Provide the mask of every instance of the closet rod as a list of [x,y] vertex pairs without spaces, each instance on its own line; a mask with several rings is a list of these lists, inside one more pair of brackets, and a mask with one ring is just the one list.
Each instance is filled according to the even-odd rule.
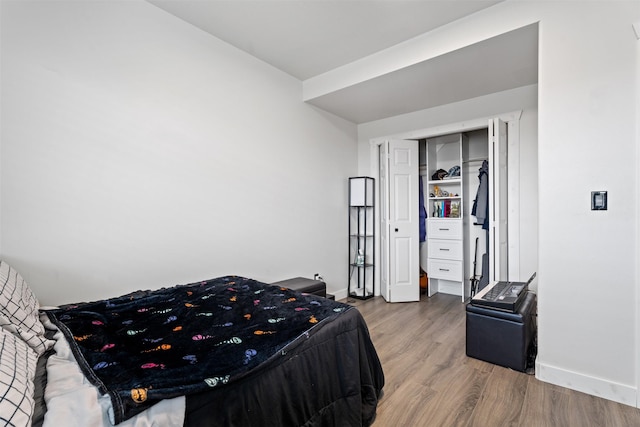
[[473,159],[464,160],[463,163],[481,162],[482,161],[488,160],[488,158],[471,158]]

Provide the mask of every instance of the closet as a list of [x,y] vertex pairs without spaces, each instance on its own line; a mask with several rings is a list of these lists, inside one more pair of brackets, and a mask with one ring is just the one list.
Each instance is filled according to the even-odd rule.
[[[380,249],[377,267],[381,294],[388,302],[420,301],[420,288],[419,277],[422,269],[428,274],[428,294],[445,293],[456,295],[464,301],[471,296],[472,277],[482,278],[478,287],[495,280],[509,280],[511,274],[517,279],[519,275],[519,122],[521,110],[494,118],[472,120],[371,141],[372,175],[378,179],[379,209],[376,243]],[[471,214],[479,185],[479,170],[487,160],[487,198],[485,227],[478,225],[478,217]],[[454,176],[434,175],[439,171],[449,173]],[[506,159],[508,146],[511,160]],[[507,177],[511,179],[507,187]]]
[[[439,292],[461,296],[462,302],[471,296],[475,278],[481,287],[489,279],[489,231],[488,210],[489,206],[488,175],[485,171],[481,174],[481,169],[487,170],[490,149],[488,128],[484,128],[471,131],[442,135],[419,140],[419,170],[423,204],[427,219],[423,225],[426,233],[421,233],[420,256],[421,269],[427,273],[428,279],[427,290],[429,297]],[[476,215],[472,215],[475,201],[479,195],[478,201]],[[480,176],[485,180],[480,196]],[[480,282],[484,267],[485,274]]]

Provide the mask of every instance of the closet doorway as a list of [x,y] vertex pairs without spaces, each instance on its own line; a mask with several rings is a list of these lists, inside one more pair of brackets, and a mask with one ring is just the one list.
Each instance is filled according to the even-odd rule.
[[[395,201],[383,196],[389,193],[390,180],[381,175],[382,166],[388,161],[384,150],[392,140],[410,140],[423,149],[411,163],[423,181],[424,205],[428,215],[425,241],[420,243],[419,228],[415,226],[413,241],[418,242],[415,249],[420,255],[419,265],[429,276],[429,295],[439,292],[460,295],[462,302],[470,296],[474,257],[476,262],[476,276],[482,275],[482,254],[487,253],[483,281],[506,280],[519,276],[519,161],[519,122],[521,111],[490,117],[371,140],[371,171],[378,184],[380,224],[377,236],[390,236],[391,225],[388,219],[396,208]],[[409,258],[402,267],[402,258],[393,253],[394,247],[389,244],[389,239],[377,239],[379,257],[377,261],[381,295],[389,302],[419,301],[419,270]],[[432,172],[442,168],[433,169],[439,162],[429,165],[429,152],[433,162],[437,152],[457,136],[460,142],[457,149],[457,162],[460,169],[460,176],[442,185],[447,196],[435,194]],[[487,230],[483,233],[475,223],[475,218],[470,215],[478,186],[474,184],[473,175],[477,175],[486,153],[489,165],[489,198],[490,216]],[[396,269],[408,269],[400,289],[389,274],[392,258]],[[456,155],[446,161],[456,150],[449,147],[442,152],[441,165],[456,163]],[[459,213],[451,217],[451,204],[459,204]],[[476,236],[478,239],[478,255],[474,256]],[[416,292],[406,292],[411,286]],[[415,192],[419,188],[416,181]]]

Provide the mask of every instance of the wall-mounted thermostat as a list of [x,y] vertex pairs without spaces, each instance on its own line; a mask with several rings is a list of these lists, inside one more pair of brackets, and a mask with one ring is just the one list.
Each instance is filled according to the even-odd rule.
[[591,191],[591,210],[607,210],[607,191]]

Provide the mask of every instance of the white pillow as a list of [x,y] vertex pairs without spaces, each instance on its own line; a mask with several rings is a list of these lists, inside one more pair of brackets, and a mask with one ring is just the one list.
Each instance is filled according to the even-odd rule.
[[38,356],[42,355],[46,350],[52,346],[53,342],[45,338],[45,329],[39,319],[39,305],[38,300],[19,273],[4,261],[0,260],[0,327],[23,339],[29,346],[35,350]]
[[38,357],[35,351],[15,335],[0,328],[0,424],[11,426],[30,426],[34,407],[34,380]]

